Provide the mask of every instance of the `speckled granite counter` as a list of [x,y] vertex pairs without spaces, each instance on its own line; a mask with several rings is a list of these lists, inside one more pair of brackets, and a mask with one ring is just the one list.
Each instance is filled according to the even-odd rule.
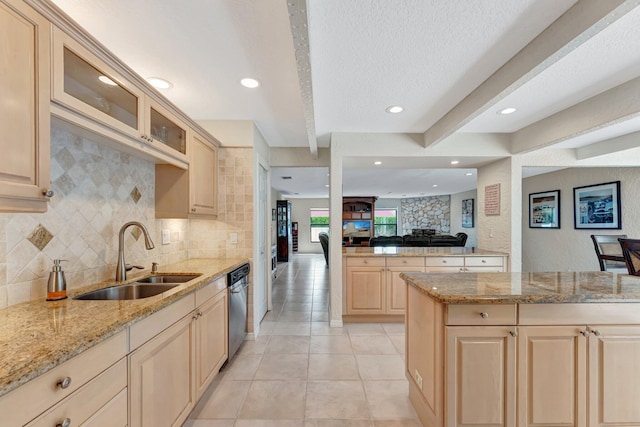
[[[161,267],[158,272],[185,273],[203,273],[199,277],[156,296],[135,300],[74,300],[72,297],[88,291],[115,285],[112,281],[96,284],[70,292],[68,299],[54,302],[34,301],[17,305],[0,310],[0,396],[36,377],[89,348],[201,287],[212,279],[226,274],[249,260],[238,258],[233,259],[195,259]],[[148,271],[145,275],[131,275],[127,282],[149,275]]]
[[399,256],[422,257],[464,256],[507,256],[507,254],[499,252],[475,248],[459,247],[343,247],[342,252],[344,256],[354,257],[377,256]]
[[409,284],[439,302],[449,304],[552,303],[636,302],[640,302],[640,277],[604,272],[546,272],[539,273],[404,273],[400,276]]

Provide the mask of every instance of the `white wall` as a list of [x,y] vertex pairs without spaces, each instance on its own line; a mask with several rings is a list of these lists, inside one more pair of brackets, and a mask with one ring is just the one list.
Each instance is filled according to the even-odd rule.
[[329,208],[329,198],[317,199],[295,199],[290,199],[292,206],[292,221],[298,221],[298,253],[322,253],[322,248],[319,242],[310,242],[310,209],[315,208]]
[[[522,251],[523,259],[522,270],[534,272],[543,271],[598,271],[599,267],[590,237],[591,234],[626,234],[632,238],[640,238],[640,199],[637,192],[640,187],[640,168],[573,168],[523,179],[522,206]],[[621,180],[622,230],[574,230],[573,205],[573,188],[583,186],[611,182]],[[560,229],[532,229],[528,228],[529,194],[560,189]]]
[[[472,190],[451,195],[450,219],[451,223],[451,234],[454,235],[459,232],[465,232],[468,236],[465,247],[478,247],[477,240],[477,232],[478,220],[477,222],[478,205],[477,190]],[[462,201],[467,199],[474,199],[474,228],[462,228]]]

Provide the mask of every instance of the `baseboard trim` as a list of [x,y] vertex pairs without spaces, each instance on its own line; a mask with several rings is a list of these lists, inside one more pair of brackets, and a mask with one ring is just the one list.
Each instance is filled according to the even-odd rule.
[[334,328],[343,327],[343,321],[341,320],[331,320],[329,324],[330,327]]

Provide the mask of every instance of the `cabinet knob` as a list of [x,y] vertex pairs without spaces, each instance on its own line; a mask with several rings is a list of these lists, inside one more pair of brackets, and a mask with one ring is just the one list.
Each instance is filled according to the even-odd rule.
[[518,335],[517,331],[513,330],[514,331],[510,331],[509,334],[513,337],[517,337]]
[[580,335],[581,333],[585,338],[590,336],[590,332],[587,330],[583,330],[585,331],[580,331]]
[[368,264],[368,261],[366,260],[363,261],[364,264]]
[[192,213],[193,212],[196,212],[196,208],[191,208]]
[[487,319],[489,316],[490,315],[486,312],[481,312],[480,315],[483,319]]
[[62,379],[61,379],[57,382],[57,386],[62,389],[66,389],[70,386],[72,381],[70,377],[66,377]]
[[65,418],[61,423],[57,423],[56,426],[57,427],[70,427],[71,423],[71,419],[69,418]]
[[461,267],[459,270],[459,272],[464,272],[464,268]]
[[482,263],[486,263],[487,261],[484,259],[481,260]]
[[43,188],[42,193],[45,197],[49,197],[49,198],[54,196],[54,191],[50,189],[44,189]]
[[598,337],[602,336],[601,335],[601,332],[598,330],[592,329],[593,334]]
[[441,260],[443,261],[441,262],[446,264],[448,262],[445,260]]

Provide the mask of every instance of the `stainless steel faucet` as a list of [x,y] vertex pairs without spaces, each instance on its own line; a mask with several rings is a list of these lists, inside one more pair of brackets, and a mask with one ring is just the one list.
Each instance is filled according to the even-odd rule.
[[124,253],[124,234],[126,229],[130,226],[136,226],[140,228],[143,233],[145,241],[145,246],[147,250],[154,249],[154,245],[146,228],[142,223],[135,221],[124,223],[119,232],[119,240],[118,257],[116,271],[116,281],[121,281],[126,280],[126,272],[134,268],[142,269],[144,267],[125,264]]

